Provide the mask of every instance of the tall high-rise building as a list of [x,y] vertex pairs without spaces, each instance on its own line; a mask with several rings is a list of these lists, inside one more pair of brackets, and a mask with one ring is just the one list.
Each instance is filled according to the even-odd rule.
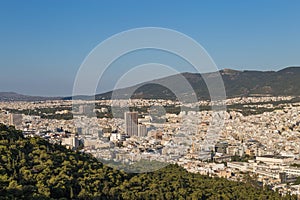
[[147,127],[143,124],[138,124],[138,135],[139,137],[143,137],[147,136]]
[[19,129],[20,127],[21,129],[22,123],[22,114],[15,114],[11,113],[9,117],[9,124],[13,126],[14,126]]
[[126,112],[124,113],[125,123],[125,133],[130,136],[138,136],[138,112]]

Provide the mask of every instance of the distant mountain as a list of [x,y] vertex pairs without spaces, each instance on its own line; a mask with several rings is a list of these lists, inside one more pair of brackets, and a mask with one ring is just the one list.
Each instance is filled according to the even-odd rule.
[[[241,71],[229,69],[220,70],[219,72],[223,80],[226,92],[227,98],[246,96],[284,96],[291,95],[296,96],[300,95],[300,67],[290,67],[277,71]],[[163,78],[151,81],[126,88],[114,91],[114,96],[120,98],[128,98],[132,93],[131,98],[143,98],[147,99],[151,98],[172,99],[176,99],[175,94],[169,89],[162,85],[168,85],[176,88],[177,94],[184,96],[189,96],[194,91],[199,99],[210,99],[209,93],[203,77],[211,81],[214,81],[216,77],[216,72],[206,73],[201,75],[197,73],[184,73]],[[96,99],[110,99],[113,91],[96,95]],[[182,86],[179,80],[183,77],[186,79],[193,89],[193,91],[188,89],[184,86]]]
[[48,97],[34,96],[24,95],[13,92],[0,92],[0,101],[36,101],[53,100],[57,100],[62,98],[60,97]]
[[[182,73],[143,83],[130,87],[95,95],[95,98],[99,100],[102,99],[111,99],[112,93],[115,98],[123,99],[132,98],[157,99],[169,99],[173,100],[180,96],[184,98],[190,98],[192,93],[195,92],[199,100],[204,99],[211,99],[204,79],[214,82],[216,79],[216,73],[220,73],[223,80],[226,92],[227,98],[246,96],[300,96],[300,67],[290,67],[277,71],[251,71],[249,70],[241,71],[229,69],[223,69],[218,72],[206,73],[202,74],[196,73]],[[0,92],[0,101],[31,101],[54,100],[62,99],[71,101],[72,97],[44,97],[23,95],[12,92]],[[92,96],[86,96],[83,95],[74,97],[72,99],[93,99]],[[187,81],[192,88],[189,88],[182,84],[183,80]]]

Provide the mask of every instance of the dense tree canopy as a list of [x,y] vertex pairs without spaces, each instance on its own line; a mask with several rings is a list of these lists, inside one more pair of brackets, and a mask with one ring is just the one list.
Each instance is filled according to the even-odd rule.
[[213,178],[191,173],[176,165],[170,165],[160,170],[151,173],[135,174],[128,174],[105,166],[90,155],[68,150],[62,146],[51,144],[40,138],[24,138],[21,132],[16,130],[12,127],[8,127],[0,124],[0,199],[111,199],[225,199],[295,199],[297,198],[288,196],[282,197],[278,194],[270,190],[255,187],[250,184],[230,181],[220,178]]

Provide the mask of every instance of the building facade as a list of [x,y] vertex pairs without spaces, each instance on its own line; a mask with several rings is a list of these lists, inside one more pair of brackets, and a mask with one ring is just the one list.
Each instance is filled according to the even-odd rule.
[[125,133],[130,136],[138,136],[138,112],[125,112],[124,116],[125,122]]

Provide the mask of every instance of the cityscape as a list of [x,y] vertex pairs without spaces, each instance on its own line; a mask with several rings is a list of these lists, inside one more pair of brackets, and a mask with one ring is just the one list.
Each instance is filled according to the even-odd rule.
[[178,1],[151,2],[127,1],[30,1],[26,2],[5,0],[0,2],[0,20],[2,25],[0,35],[0,199],[158,199],[167,200],[180,199],[261,200],[270,199],[295,200],[300,198],[300,73],[299,2],[267,1],[230,2]]
[[[236,181],[243,181],[245,172],[255,176],[260,183],[278,191],[283,194],[289,193],[299,195],[299,185],[289,185],[297,180],[300,175],[300,162],[299,158],[300,150],[300,102],[292,102],[295,97],[288,96],[284,97],[246,97],[227,99],[225,104],[243,104],[244,107],[271,108],[279,102],[291,102],[278,104],[280,109],[259,114],[245,116],[237,111],[226,111],[224,128],[219,132],[219,138],[215,138],[212,145],[206,144],[205,139],[211,120],[213,111],[209,110],[201,111],[182,111],[177,114],[173,113],[166,113],[160,116],[156,115],[152,116],[149,110],[145,112],[132,111],[124,112],[123,118],[95,117],[89,117],[85,115],[90,109],[91,104],[97,105],[93,112],[108,114],[107,106],[112,104],[111,100],[85,101],[81,100],[77,102],[79,106],[77,116],[81,118],[81,126],[75,123],[77,119],[41,118],[40,114],[54,115],[65,115],[72,112],[72,101],[66,100],[31,102],[1,102],[1,123],[14,126],[18,129],[23,131],[24,137],[41,137],[52,143],[63,145],[70,149],[79,149],[83,152],[90,154],[101,160],[120,162],[132,164],[141,160],[158,161],[165,163],[178,164],[190,172],[217,177],[222,177]],[[138,108],[147,107],[147,108],[159,105],[170,106],[182,106],[179,102],[159,99],[136,99],[130,101],[130,106]],[[197,123],[193,119],[199,119],[197,132],[188,134],[189,128]],[[42,113],[37,110],[50,109],[53,113]],[[211,105],[206,101],[199,101],[197,105]],[[114,100],[124,105],[126,100]],[[156,170],[145,166],[145,171]],[[38,111],[39,115],[31,114]],[[155,121],[154,117],[161,119]]]

